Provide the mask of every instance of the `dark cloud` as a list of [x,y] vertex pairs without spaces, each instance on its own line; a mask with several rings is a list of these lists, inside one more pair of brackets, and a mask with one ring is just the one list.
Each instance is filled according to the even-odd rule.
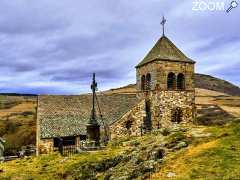
[[237,34],[240,21],[237,21],[240,11],[234,11],[228,15],[224,12],[195,12],[191,10],[192,2],[188,0],[176,1],[139,0],[138,3],[126,0],[118,1],[112,0],[94,1],[81,1],[69,0],[55,1],[43,0],[39,1],[19,0],[12,1],[2,0],[0,8],[0,92],[42,93],[51,94],[76,94],[88,91],[92,73],[96,72],[101,89],[105,89],[135,82],[135,66],[153,46],[161,34],[160,20],[163,14],[167,17],[166,35],[190,57],[196,59],[198,72],[205,72],[213,75],[217,75],[239,84],[235,74],[239,74],[239,61],[238,57],[239,51],[236,47],[240,46],[240,38]]
[[59,12],[54,11],[54,7],[49,7],[49,4],[43,1],[40,3],[36,3],[28,1],[23,0],[21,1],[17,0],[13,2],[5,0],[2,0],[0,8],[0,33],[13,36],[14,35],[25,35],[34,34],[41,33],[39,34],[46,33],[53,33],[58,30],[67,27],[68,23]]

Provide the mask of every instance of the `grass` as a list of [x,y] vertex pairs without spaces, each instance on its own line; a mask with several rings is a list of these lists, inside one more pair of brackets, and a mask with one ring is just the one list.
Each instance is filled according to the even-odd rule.
[[220,126],[206,128],[205,133],[212,133],[212,137],[200,141],[196,144],[190,146],[182,151],[179,151],[166,158],[162,166],[160,171],[153,175],[153,179],[166,179],[167,174],[170,172],[176,173],[174,179],[238,179],[240,176],[240,120],[236,121],[222,127],[218,127]]
[[114,159],[118,155],[122,153],[121,148],[112,148],[104,151],[93,152],[89,153],[83,153],[69,157],[61,157],[60,155],[56,154],[47,155],[43,155],[39,157],[33,157],[21,160],[17,160],[8,162],[0,165],[1,171],[0,175],[0,179],[31,179],[42,180],[42,179],[46,180],[51,179],[64,179],[68,176],[68,179],[74,178],[81,179],[89,179],[95,174],[90,170],[94,170],[94,168],[98,167],[100,171],[104,171],[104,167],[107,165],[106,160],[109,160],[109,162],[115,162],[110,160]]
[[[155,162],[155,172],[151,176],[152,179],[166,179],[167,174],[171,172],[175,174],[174,179],[237,179],[240,175],[240,118],[223,126],[214,126],[210,127],[202,126],[191,126],[182,128],[186,130],[172,131],[167,135],[161,135],[162,131],[151,133],[141,137],[126,137],[110,143],[104,151],[100,151],[88,153],[86,152],[69,157],[62,157],[57,154],[44,155],[37,157],[26,158],[22,160],[16,160],[0,164],[0,179],[20,179],[18,180],[33,179],[92,179],[96,178],[102,180],[109,176],[114,179],[122,177],[126,177],[130,179],[147,179],[149,170],[149,163]],[[166,152],[166,156],[161,160],[155,159],[151,159],[151,155],[157,150],[162,150]],[[179,149],[173,148],[183,141],[188,143],[189,147]],[[194,137],[192,132],[206,134],[210,134],[210,136],[202,137]]]
[[[148,171],[148,164],[151,163],[151,153],[160,147],[166,149],[166,155],[163,160],[158,162],[156,170],[152,175],[152,179],[166,179],[167,174],[172,171],[175,175],[172,179],[238,179],[240,175],[240,120],[232,122],[230,119],[228,124],[220,126],[213,126],[209,127],[205,126],[188,127],[188,129],[195,130],[201,130],[206,134],[211,133],[210,137],[193,138],[190,132],[180,131],[171,132],[157,131],[142,137],[127,137],[119,139],[110,143],[105,151],[94,152],[90,153],[83,153],[66,158],[62,157],[57,154],[45,155],[8,162],[0,164],[0,179],[16,179],[20,180],[31,179],[95,179],[102,179],[111,175],[112,179],[128,176],[129,179],[139,178],[148,179],[145,175]],[[22,146],[34,142],[35,138],[35,125],[34,120],[35,102],[31,101],[26,101],[23,99],[21,103],[7,109],[0,109],[0,123],[1,133],[7,140],[9,149],[13,148],[17,149]],[[226,107],[224,110],[230,113],[230,110],[236,114],[240,112],[238,106],[231,110],[230,102],[236,97],[230,99],[222,98],[217,99],[214,97],[211,101],[209,100],[206,104],[214,102],[221,107]],[[175,148],[182,141],[186,142],[189,146],[181,149]],[[234,101],[236,106],[240,101]],[[218,121],[216,114],[213,118]],[[6,117],[8,117],[8,127],[7,125]]]

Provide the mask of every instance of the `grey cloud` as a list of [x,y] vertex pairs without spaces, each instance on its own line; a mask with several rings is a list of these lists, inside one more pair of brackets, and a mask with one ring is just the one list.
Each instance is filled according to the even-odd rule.
[[[240,42],[240,38],[237,34],[240,21],[237,21],[240,13],[237,9],[230,14],[219,12],[191,12],[191,2],[187,0],[179,2],[175,1],[139,0],[138,2],[126,0],[120,1],[111,0],[95,1],[79,1],[71,0],[53,1],[45,0],[39,1],[17,0],[13,1],[2,0],[0,8],[0,77],[10,79],[6,85],[6,81],[0,83],[1,92],[23,92],[27,93],[68,94],[88,91],[92,72],[96,72],[98,80],[102,88],[117,86],[126,82],[135,82],[135,70],[134,66],[154,44],[161,34],[160,20],[163,14],[167,17],[166,34],[181,50],[188,49],[187,56],[197,58],[197,69],[201,72],[210,65],[203,59],[215,56],[216,52],[221,61],[217,58],[211,60],[211,65],[222,67],[223,56],[229,64],[228,68],[218,68],[218,70],[211,71],[212,75],[218,75],[234,82],[240,83],[235,74],[239,74],[236,64],[237,60],[231,61],[233,55],[227,47],[225,52],[223,46],[230,47]],[[205,39],[210,44],[200,44],[193,47],[191,45]],[[51,83],[43,87],[41,83]],[[39,81],[39,85],[31,85]],[[216,51],[220,48],[222,52]]]
[[224,36],[217,38],[213,40],[208,44],[202,47],[195,49],[196,54],[197,53],[208,52],[219,49],[219,48],[223,46],[227,46],[232,44],[236,42],[240,42],[240,36],[235,36],[235,35],[233,36]]
[[42,3],[36,3],[24,0],[20,1],[18,0],[14,1],[2,0],[0,8],[0,33],[6,34],[11,36],[16,35],[28,34],[45,33],[47,32],[54,33],[54,31],[64,28],[69,24],[63,17],[60,13],[56,12],[53,7],[49,9],[49,3],[42,1]]

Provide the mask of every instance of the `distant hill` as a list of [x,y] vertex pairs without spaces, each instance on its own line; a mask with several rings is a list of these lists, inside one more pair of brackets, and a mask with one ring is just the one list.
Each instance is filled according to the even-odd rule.
[[35,94],[28,94],[14,93],[0,93],[0,95],[9,96],[38,96]]
[[[209,75],[199,74],[196,73],[195,76],[195,88],[209,90],[229,95],[236,96],[240,96],[240,88],[237,86],[227,81],[214,77]],[[136,84],[129,84],[129,85],[122,87],[114,89],[112,89],[108,91],[105,92],[110,93],[134,93],[136,90]]]
[[199,74],[195,74],[195,87],[198,88],[211,90],[220,92],[235,96],[240,96],[240,88],[238,86],[234,85],[231,83],[227,81],[214,77],[209,75]]

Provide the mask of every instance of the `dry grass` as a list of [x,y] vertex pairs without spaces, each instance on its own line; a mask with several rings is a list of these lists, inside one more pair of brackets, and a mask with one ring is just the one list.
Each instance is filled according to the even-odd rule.
[[[228,124],[223,127],[213,127],[205,129],[205,133],[210,133],[213,135],[211,137],[203,139],[199,139],[197,143],[190,146],[186,149],[172,154],[164,160],[163,164],[160,169],[157,173],[153,174],[152,179],[160,180],[171,179],[183,180],[198,179],[212,179],[216,180],[221,179],[239,179],[240,173],[240,144],[239,140],[240,136],[239,129],[240,131],[240,120]],[[171,173],[175,175],[171,178],[167,178],[168,173]]]
[[0,136],[4,138],[6,140],[6,144],[5,145],[6,149],[5,153],[9,155],[13,154],[23,146],[31,144],[35,144],[36,121],[36,99],[35,97],[13,96],[0,96],[0,103],[1,107],[0,112]]
[[219,92],[218,91],[206,90],[208,89],[195,88],[196,95],[199,96],[214,96],[212,97],[219,96],[230,96],[228,94]]
[[192,158],[193,158],[193,157],[198,155],[204,151],[206,151],[207,150],[218,146],[218,141],[216,140],[214,140],[212,141],[200,144],[199,145],[190,147],[186,153],[186,156],[188,156]]

